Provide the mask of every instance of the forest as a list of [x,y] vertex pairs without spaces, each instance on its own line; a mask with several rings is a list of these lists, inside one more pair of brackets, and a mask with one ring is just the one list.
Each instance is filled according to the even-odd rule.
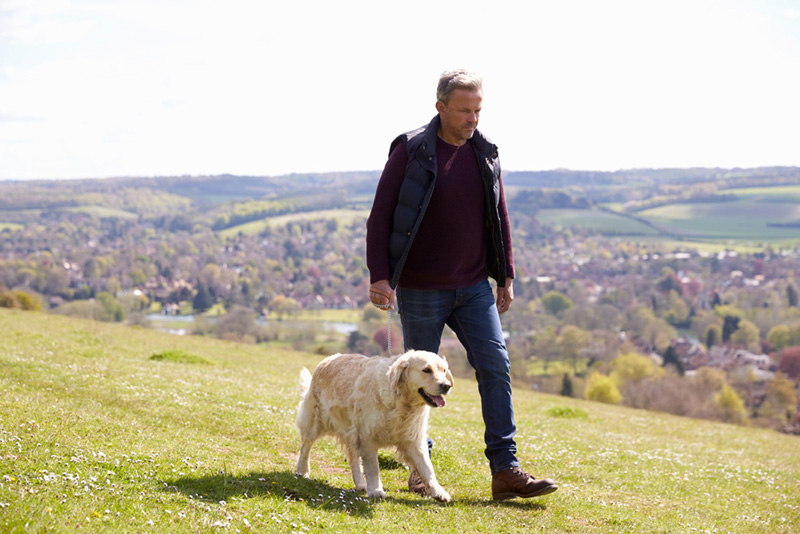
[[[800,231],[800,168],[761,168],[757,169],[657,169],[609,173],[570,171],[508,173],[503,177],[510,211],[517,274],[514,306],[503,318],[515,383],[542,391],[702,418],[771,427],[800,434],[796,392],[800,378]],[[18,182],[0,182],[0,305],[154,328],[185,317],[188,333],[248,343],[288,343],[296,348],[324,354],[345,350],[377,355],[387,350],[387,316],[368,305],[369,274],[365,262],[365,222],[379,173],[363,172],[273,177],[221,176]],[[450,334],[441,346],[461,375],[470,376],[462,348]],[[351,322],[348,333],[333,332],[324,323]],[[402,345],[397,320],[392,327],[394,349]]]

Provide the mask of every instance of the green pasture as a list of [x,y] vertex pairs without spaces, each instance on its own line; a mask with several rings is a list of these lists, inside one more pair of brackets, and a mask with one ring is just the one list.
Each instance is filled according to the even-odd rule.
[[760,251],[766,246],[795,246],[800,238],[800,228],[768,226],[770,222],[783,224],[800,221],[800,203],[794,195],[800,194],[800,187],[781,187],[777,188],[755,188],[726,190],[720,193],[732,192],[742,198],[734,201],[703,203],[677,203],[637,212],[636,217],[649,222],[652,226],[633,218],[607,211],[567,209],[546,209],[539,212],[536,218],[543,224],[556,228],[584,228],[607,236],[626,236],[640,241],[667,240],[714,249],[746,246]]
[[752,199],[765,202],[770,202],[774,201],[781,202],[800,202],[800,186],[776,186],[768,187],[737,188],[719,190],[718,194],[723,195],[733,194],[742,199]]
[[98,218],[136,219],[139,217],[135,214],[124,210],[93,205],[88,205],[86,206],[80,206],[63,208],[64,211],[75,213],[83,213]]
[[765,240],[769,241],[793,239],[800,237],[800,228],[791,228],[769,227],[768,223],[783,223],[800,220],[800,202],[767,202],[751,199],[732,202],[673,204],[646,210],[637,214],[651,221],[667,233],[686,237],[746,240]]
[[750,254],[763,252],[766,246],[770,246],[774,249],[786,248],[791,249],[797,246],[797,241],[788,240],[784,242],[776,241],[751,240],[709,239],[701,240],[697,239],[691,240],[675,240],[668,237],[652,241],[659,243],[660,250],[675,252],[682,251],[696,251],[703,254],[715,254],[724,251],[735,251],[741,254]]
[[227,532],[314,533],[318,532],[423,533],[658,533],[693,532],[790,534],[800,531],[800,438],[771,431],[677,417],[515,389],[518,453],[527,471],[556,479],[560,491],[539,499],[492,502],[489,473],[483,453],[483,425],[476,385],[472,377],[457,377],[446,407],[432,412],[429,432],[435,443],[432,457],[439,481],[455,499],[446,505],[407,492],[407,471],[387,452],[381,454],[382,478],[388,497],[378,503],[355,491],[341,450],[332,439],[323,439],[313,448],[311,480],[292,475],[299,440],[294,425],[299,370],[304,366],[313,369],[322,357],[266,345],[242,345],[209,338],[171,336],[145,329],[75,319],[43,313],[0,310],[0,532],[172,533]]
[[250,235],[258,234],[266,228],[284,226],[290,222],[301,221],[334,219],[341,225],[349,225],[359,219],[366,219],[369,214],[369,210],[329,209],[331,210],[323,210],[295,213],[272,217],[267,218],[242,224],[228,228],[219,232],[222,237],[232,237],[239,234]]
[[12,223],[0,222],[0,232],[7,230],[12,232],[22,230],[24,229],[24,225],[16,223]]
[[632,218],[622,215],[605,211],[572,209],[543,209],[538,212],[536,217],[542,224],[557,228],[566,228],[581,227],[593,230],[603,234],[651,236],[659,234],[657,230]]
[[362,320],[364,313],[362,309],[331,309],[305,310],[305,309],[292,316],[292,320],[303,321],[314,321],[334,323],[357,323]]

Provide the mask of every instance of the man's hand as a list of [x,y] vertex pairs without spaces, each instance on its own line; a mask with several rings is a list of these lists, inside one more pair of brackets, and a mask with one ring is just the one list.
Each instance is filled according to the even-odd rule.
[[513,288],[513,279],[507,279],[505,287],[497,287],[497,294],[496,303],[499,314],[502,314],[509,310],[511,304],[514,299]]
[[369,297],[372,304],[382,309],[394,310],[394,300],[395,292],[391,287],[389,280],[381,280],[371,284],[369,292]]

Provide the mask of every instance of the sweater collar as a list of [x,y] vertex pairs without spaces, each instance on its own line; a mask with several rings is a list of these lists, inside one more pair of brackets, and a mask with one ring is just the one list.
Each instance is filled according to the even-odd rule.
[[[423,150],[427,156],[435,156],[436,142],[440,125],[440,118],[437,113],[428,124],[423,135]],[[488,155],[496,151],[497,147],[485,136],[481,133],[479,129],[476,129],[471,137],[468,141],[478,153]]]

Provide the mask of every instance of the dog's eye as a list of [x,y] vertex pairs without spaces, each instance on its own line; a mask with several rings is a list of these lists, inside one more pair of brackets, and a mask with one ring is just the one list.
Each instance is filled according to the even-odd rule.
[[426,368],[422,371],[423,373],[432,374],[433,372],[434,371],[430,368]]

